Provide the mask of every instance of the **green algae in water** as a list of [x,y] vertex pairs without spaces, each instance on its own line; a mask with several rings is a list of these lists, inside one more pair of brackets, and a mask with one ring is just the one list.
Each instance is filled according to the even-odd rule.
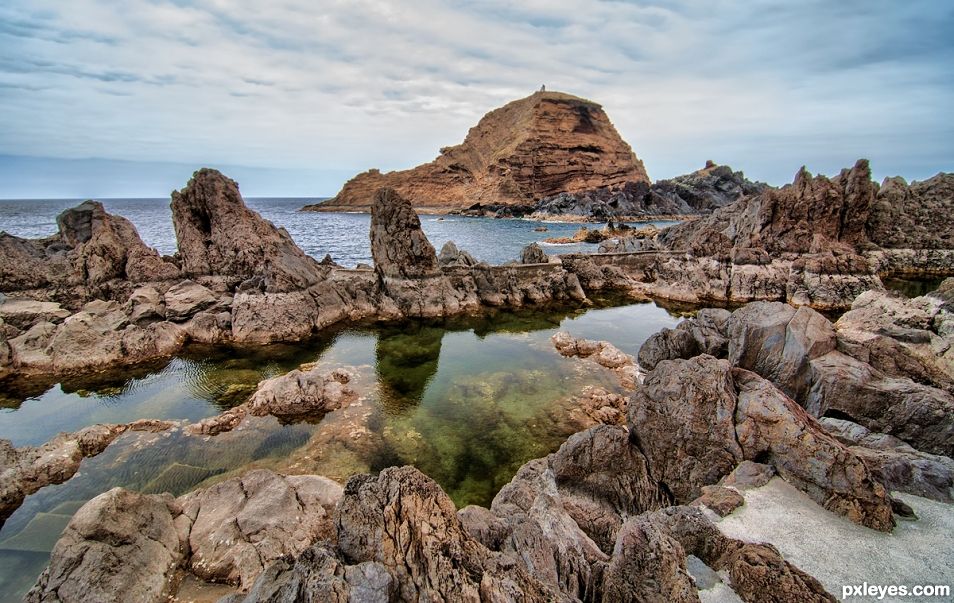
[[[179,430],[162,434],[126,433],[99,456],[84,460],[79,473],[64,484],[48,487],[29,497],[0,530],[0,539],[24,548],[47,546],[57,522],[72,514],[81,503],[115,486],[150,492],[167,490],[177,494],[217,482],[260,466],[290,473],[320,473],[344,481],[353,473],[379,470],[390,465],[413,464],[437,481],[459,506],[475,503],[486,505],[524,462],[553,452],[578,426],[568,419],[572,399],[586,384],[614,388],[616,378],[606,369],[558,356],[548,338],[560,328],[578,336],[608,340],[634,355],[645,338],[662,327],[673,327],[679,319],[651,303],[612,307],[608,300],[605,307],[583,310],[497,312],[474,318],[418,322],[336,332],[314,342],[247,348],[210,348],[197,346],[150,372],[130,372],[124,380],[74,383],[53,388],[0,413],[0,437],[12,437],[17,445],[42,443],[60,431],[72,431],[97,422],[126,422],[137,418],[200,419],[243,402],[261,379],[286,372],[305,362],[319,361],[329,369],[343,365],[358,367],[354,386],[367,393],[357,405],[333,412],[317,423],[282,424],[275,418],[256,419],[241,430],[209,438],[185,435]],[[44,566],[48,555],[0,546],[0,602],[20,599]],[[72,393],[79,389],[92,394],[84,398]]]

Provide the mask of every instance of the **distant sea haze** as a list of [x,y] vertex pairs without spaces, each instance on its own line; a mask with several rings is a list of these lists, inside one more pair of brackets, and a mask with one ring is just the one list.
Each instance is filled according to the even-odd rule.
[[[369,214],[299,212],[300,207],[321,200],[313,198],[246,198],[248,206],[276,225],[285,228],[300,247],[311,256],[321,260],[328,253],[337,262],[348,267],[371,262],[368,234],[370,219]],[[579,228],[580,224],[546,223],[547,232],[534,231],[543,223],[525,220],[505,220],[451,216],[440,217],[424,215],[421,220],[425,232],[437,251],[449,239],[480,260],[495,264],[516,260],[525,245],[551,237],[569,236]],[[163,254],[170,255],[177,251],[169,198],[147,199],[102,199],[107,211],[127,218],[134,224],[143,240]],[[61,212],[80,203],[79,199],[57,199],[53,200],[0,200],[0,229],[16,236],[30,238],[47,237],[57,232],[56,216]],[[548,254],[595,249],[596,245],[585,244],[559,245],[543,245]]]

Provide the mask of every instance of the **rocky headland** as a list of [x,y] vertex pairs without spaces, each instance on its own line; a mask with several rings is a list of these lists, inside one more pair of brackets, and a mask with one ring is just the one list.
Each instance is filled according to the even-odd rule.
[[704,214],[766,189],[767,185],[747,180],[742,173],[709,161],[699,171],[652,183],[642,163],[622,139],[599,104],[564,93],[541,91],[489,112],[471,129],[461,145],[442,148],[438,159],[411,169],[384,173],[373,169],[353,177],[334,198],[302,208],[306,211],[370,211],[376,190],[387,187],[412,200],[415,210],[424,213],[450,213],[478,216],[594,221],[623,217],[636,220],[679,218]]
[[[714,211],[711,215],[666,228],[653,237],[621,239],[616,244],[604,243],[599,254],[580,257],[604,268],[612,265],[630,277],[634,292],[693,303],[741,303],[760,300],[776,300],[823,310],[844,310],[864,291],[883,288],[880,278],[894,276],[949,276],[954,274],[954,249],[950,242],[954,234],[954,174],[942,173],[928,180],[907,185],[901,178],[886,179],[881,186],[872,181],[868,161],[860,160],[850,169],[844,169],[837,177],[813,176],[802,168],[792,184],[779,189],[767,189]],[[904,207],[917,206],[919,210],[907,212]]]
[[618,188],[630,183],[648,183],[648,177],[642,163],[619,135],[599,104],[561,92],[540,91],[528,97],[514,101],[485,115],[468,133],[461,145],[442,148],[436,160],[409,170],[384,173],[374,169],[353,177],[334,198],[304,209],[319,211],[370,211],[376,190],[387,187],[412,200],[416,209],[446,212],[480,206],[528,206],[540,199],[563,193],[575,193],[607,187]]

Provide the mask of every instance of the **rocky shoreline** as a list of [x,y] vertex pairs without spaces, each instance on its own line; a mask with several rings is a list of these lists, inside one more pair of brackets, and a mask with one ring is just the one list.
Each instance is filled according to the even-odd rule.
[[[113,489],[91,500],[74,515],[27,601],[165,600],[189,583],[223,583],[227,602],[300,600],[699,601],[701,590],[718,589],[745,601],[831,601],[831,575],[810,575],[788,561],[781,545],[740,540],[719,528],[763,488],[784,486],[830,516],[892,540],[900,518],[915,521],[922,499],[951,504],[954,489],[954,278],[928,295],[909,300],[883,290],[881,275],[947,275],[953,271],[951,174],[908,186],[899,180],[873,184],[866,161],[832,179],[800,173],[789,187],[759,190],[700,219],[641,238],[639,250],[549,257],[537,246],[526,247],[518,263],[490,267],[449,243],[438,254],[421,230],[412,202],[388,187],[375,192],[370,232],[374,268],[346,269],[307,256],[284,232],[245,207],[236,183],[212,170],[201,170],[171,199],[179,252],[166,258],[144,244],[130,223],[90,201],[59,216],[59,234],[37,241],[1,234],[0,379],[82,373],[169,357],[190,341],[217,344],[303,340],[338,322],[438,317],[557,302],[585,305],[592,293],[614,289],[630,296],[742,304],[736,311],[711,308],[649,338],[634,359],[605,342],[554,336],[556,350],[614,371],[627,395],[590,389],[578,395],[581,422],[597,425],[570,437],[556,453],[526,463],[487,507],[457,508],[436,483],[411,466],[354,476],[343,487],[326,478],[253,471],[178,497]],[[246,403],[183,429],[194,437],[215,437],[258,415],[294,420],[349,406],[357,398],[348,373],[312,365],[263,382]],[[0,450],[4,518],[36,489],[71,478],[84,458],[98,454],[125,430],[171,428],[167,423],[94,426],[38,447]],[[930,207],[930,211],[905,212],[897,199]],[[815,310],[847,310],[834,322]],[[950,575],[931,573],[924,580],[949,581]]]
[[[27,601],[164,600],[190,581],[213,581],[234,592],[222,601],[336,600],[405,601],[455,598],[502,601],[698,601],[703,592],[731,592],[742,601],[833,601],[830,575],[810,575],[789,562],[775,545],[732,538],[722,526],[749,498],[780,479],[824,510],[875,532],[893,532],[900,516],[917,523],[916,511],[896,491],[950,503],[954,488],[952,410],[954,279],[948,279],[935,294],[910,300],[875,290],[864,295],[835,324],[813,310],[757,301],[732,312],[710,309],[648,339],[638,353],[639,362],[606,343],[555,335],[552,343],[562,353],[613,368],[631,394],[616,403],[626,417],[622,424],[610,413],[604,423],[570,437],[557,452],[524,465],[488,508],[471,506],[458,510],[438,485],[412,467],[388,468],[376,476],[356,475],[343,487],[318,476],[283,476],[267,471],[255,471],[177,498],[114,489],[90,501],[74,516]],[[254,399],[297,399],[273,393],[301,387],[301,372],[263,383]],[[885,545],[913,546],[905,537]],[[831,389],[832,366],[836,369],[838,389]],[[323,377],[341,385],[342,375]],[[943,582],[945,574],[921,576]]]
[[[861,161],[832,180],[800,172],[793,185],[745,197],[703,218],[662,230],[651,238],[635,238],[625,253],[606,245],[603,253],[549,257],[540,250],[525,250],[521,262],[496,267],[480,263],[452,245],[437,255],[422,232],[411,201],[386,188],[378,192],[372,210],[371,245],[375,268],[347,269],[308,257],[287,234],[245,207],[236,183],[212,170],[202,170],[171,200],[179,250],[175,256],[163,257],[143,243],[128,220],[107,214],[100,204],[89,201],[59,216],[59,234],[39,241],[0,234],[0,289],[7,295],[0,307],[0,377],[86,372],[169,357],[188,343],[262,343],[305,339],[334,324],[367,320],[385,321],[476,313],[487,308],[535,306],[556,302],[587,303],[587,294],[613,288],[637,298],[649,297],[701,304],[780,300],[821,310],[844,310],[863,291],[882,289],[880,277],[954,274],[954,251],[948,242],[954,235],[954,194],[947,194],[954,176],[947,174],[908,187],[896,179],[879,188],[871,179],[867,161]],[[899,237],[886,216],[897,210],[889,201],[900,196],[932,204],[932,210],[904,220],[922,239]]]

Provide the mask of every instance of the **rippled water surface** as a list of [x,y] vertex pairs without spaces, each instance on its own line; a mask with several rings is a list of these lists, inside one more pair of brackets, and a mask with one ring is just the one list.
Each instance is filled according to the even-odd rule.
[[147,492],[183,493],[253,467],[265,467],[288,473],[319,473],[344,481],[354,473],[375,471],[391,465],[413,464],[440,483],[459,506],[474,503],[486,505],[525,461],[551,453],[578,426],[572,418],[573,398],[586,384],[617,388],[615,376],[597,365],[557,355],[549,339],[557,330],[611,342],[632,354],[651,333],[680,321],[678,314],[651,303],[619,305],[619,300],[605,299],[589,310],[498,312],[481,317],[339,330],[307,343],[230,349],[193,347],[173,360],[133,372],[5,392],[0,410],[0,438],[10,438],[17,446],[41,444],[61,431],[73,431],[99,422],[125,422],[138,418],[198,420],[244,401],[260,379],[283,373],[304,363],[318,361],[325,368],[348,367],[356,376],[352,384],[361,395],[360,402],[311,422],[283,425],[273,418],[254,419],[242,430],[209,438],[187,435],[180,429],[161,434],[125,433],[101,455],[83,461],[79,473],[64,484],[46,487],[27,499],[0,531],[0,602],[19,600],[45,565],[50,550],[72,515],[86,500],[116,485]]
[[[299,212],[299,208],[316,200],[297,198],[248,198],[246,204],[276,225],[284,227],[303,250],[320,260],[327,254],[343,265],[351,267],[360,262],[371,263],[368,234],[370,222],[369,214]],[[529,243],[552,237],[571,236],[581,225],[561,223],[545,223],[523,220],[423,215],[421,219],[424,231],[437,250],[449,239],[481,261],[497,264],[517,259],[522,248]],[[144,241],[164,254],[173,254],[177,248],[168,199],[104,199],[103,203],[109,212],[121,215],[133,222]],[[0,229],[16,236],[34,238],[52,235],[57,231],[55,218],[62,211],[78,204],[81,200],[0,200]],[[562,253],[585,250],[595,250],[597,246],[590,244],[554,245],[545,244],[548,253]],[[546,226],[548,232],[538,232],[533,229]],[[671,222],[653,222],[661,226]]]

